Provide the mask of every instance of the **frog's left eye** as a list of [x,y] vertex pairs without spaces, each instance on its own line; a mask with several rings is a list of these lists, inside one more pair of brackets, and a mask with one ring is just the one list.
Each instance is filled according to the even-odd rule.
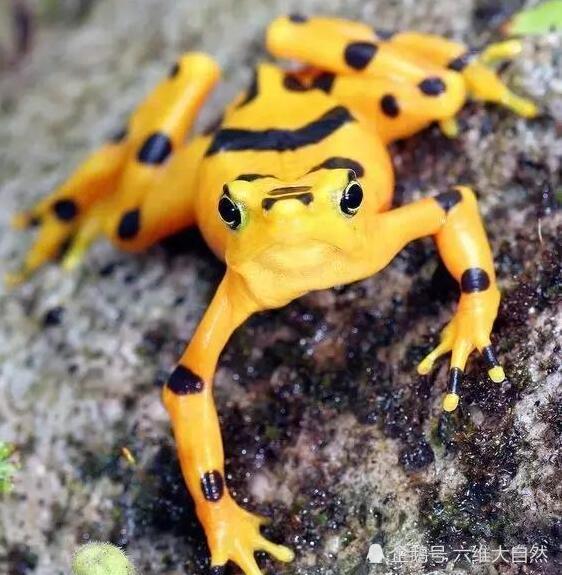
[[236,230],[242,224],[242,213],[240,208],[236,202],[234,202],[228,193],[224,193],[219,200],[218,209],[220,216],[227,226],[234,230]]
[[356,181],[351,181],[345,189],[341,197],[340,204],[340,208],[343,213],[352,217],[358,210],[363,200],[363,191],[361,185]]

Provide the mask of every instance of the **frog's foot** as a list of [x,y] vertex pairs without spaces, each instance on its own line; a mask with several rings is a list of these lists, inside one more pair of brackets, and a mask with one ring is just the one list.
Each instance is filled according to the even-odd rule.
[[506,378],[505,373],[498,361],[490,342],[489,335],[496,313],[497,305],[494,301],[486,302],[482,300],[474,306],[462,305],[463,301],[461,297],[461,304],[456,314],[451,321],[442,331],[439,345],[424,358],[419,364],[417,370],[420,375],[425,375],[429,373],[437,359],[448,352],[452,353],[448,384],[448,389],[443,401],[443,409],[448,412],[454,411],[458,407],[460,389],[465,367],[469,356],[476,348],[481,352],[486,362],[490,379],[496,383],[502,383]]
[[492,44],[482,51],[479,55],[469,52],[457,59],[458,64],[467,83],[469,93],[477,100],[496,103],[509,109],[518,115],[527,118],[537,117],[539,111],[537,106],[532,100],[516,95],[502,82],[495,70],[491,69],[489,65],[499,61],[513,59],[522,52],[522,43],[517,39]]
[[250,513],[240,507],[229,497],[225,497],[219,503],[211,504],[206,504],[199,514],[200,519],[204,526],[211,553],[211,575],[218,575],[224,573],[227,561],[232,561],[238,565],[246,575],[262,575],[253,554],[257,551],[265,551],[281,562],[291,562],[294,558],[294,552],[287,547],[272,543],[260,534],[260,526],[267,523],[267,519]]
[[55,196],[50,203],[44,201],[29,211],[20,213],[13,218],[12,225],[15,229],[38,228],[37,236],[31,247],[25,255],[24,260],[19,269],[6,275],[5,282],[9,287],[13,287],[25,281],[39,268],[45,263],[61,258],[64,269],[70,269],[74,267],[81,261],[89,246],[101,232],[101,225],[98,206],[85,213],[85,207],[70,199],[59,199]]
[[[512,92],[502,81],[495,70],[489,67],[497,62],[513,59],[522,52],[522,43],[516,39],[492,44],[480,53],[473,51],[468,51],[449,63],[449,68],[457,71],[462,74],[465,80],[469,94],[476,100],[498,104],[509,109],[521,117],[530,118],[536,117],[538,113],[538,107],[529,99],[521,97]],[[453,138],[457,136],[459,132],[458,123],[454,117],[438,121],[442,133],[448,137]]]
[[37,227],[38,232],[35,241],[25,257],[20,269],[5,279],[10,286],[24,281],[43,264],[57,259],[65,253],[73,254],[72,259],[76,263],[78,252],[84,252],[86,247],[100,231],[97,221],[105,198],[115,191],[116,182],[123,166],[127,151],[125,139],[115,138],[90,155],[71,175],[66,181],[51,194],[29,209],[18,214],[12,219],[12,227],[21,230]]

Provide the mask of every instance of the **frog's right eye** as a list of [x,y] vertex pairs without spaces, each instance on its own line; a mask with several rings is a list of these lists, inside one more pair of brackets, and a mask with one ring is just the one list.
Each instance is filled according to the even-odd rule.
[[235,230],[239,228],[242,222],[242,212],[240,207],[236,202],[235,203],[226,189],[219,201],[218,206],[219,215],[226,225],[233,230]]

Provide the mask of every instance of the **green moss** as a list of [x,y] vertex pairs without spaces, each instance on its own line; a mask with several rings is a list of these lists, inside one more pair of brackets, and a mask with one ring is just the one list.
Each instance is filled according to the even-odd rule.
[[94,542],[82,546],[76,553],[73,560],[72,567],[74,575],[134,575],[135,571],[133,566],[123,551],[117,547],[107,543],[102,543]]
[[13,480],[17,470],[17,466],[13,463],[12,458],[14,453],[14,449],[13,445],[4,442],[0,442],[0,495],[10,493],[13,488]]

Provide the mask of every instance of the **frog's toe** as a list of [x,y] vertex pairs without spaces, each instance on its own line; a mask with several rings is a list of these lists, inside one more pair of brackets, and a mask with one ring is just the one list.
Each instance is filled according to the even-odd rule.
[[493,64],[496,62],[503,60],[510,60],[515,58],[521,54],[523,50],[523,45],[521,41],[516,39],[511,39],[509,40],[492,43],[485,48],[480,54],[479,59],[483,64]]
[[39,216],[34,215],[32,212],[20,212],[13,216],[10,222],[12,229],[19,231],[25,230],[39,224]]
[[481,350],[482,355],[486,363],[488,370],[488,375],[494,383],[503,383],[506,379],[505,371],[497,359],[496,355],[491,344],[489,344],[484,347]]
[[511,110],[518,115],[525,118],[533,118],[537,116],[539,112],[539,108],[532,100],[518,96],[510,91],[506,91],[502,98],[500,103],[507,108]]
[[257,542],[257,548],[269,554],[279,561],[288,563],[293,561],[295,556],[293,551],[289,548],[285,546],[273,543],[264,537],[259,535]]
[[231,559],[241,568],[245,575],[262,575],[262,572],[257,563],[254,556],[255,551],[264,551],[272,556],[276,559],[283,562],[291,562],[294,558],[294,552],[285,546],[275,544],[258,534],[249,546],[238,546]]
[[[46,263],[58,258],[68,245],[71,238],[75,230],[74,225],[64,225],[54,219],[48,217],[44,217],[39,224],[39,229],[37,237],[31,247],[27,252],[19,269],[9,274],[5,279],[6,284],[13,286],[25,281],[37,270]],[[17,225],[24,225],[24,214],[18,218]],[[29,227],[30,223],[24,226]]]
[[458,121],[455,117],[447,118],[448,119],[439,120],[438,124],[441,131],[445,136],[451,139],[457,138],[460,132],[460,129]]
[[454,341],[454,334],[452,323],[446,326],[441,333],[439,345],[435,348],[418,364],[417,369],[418,374],[423,375],[427,375],[433,368],[435,361],[452,350]]

